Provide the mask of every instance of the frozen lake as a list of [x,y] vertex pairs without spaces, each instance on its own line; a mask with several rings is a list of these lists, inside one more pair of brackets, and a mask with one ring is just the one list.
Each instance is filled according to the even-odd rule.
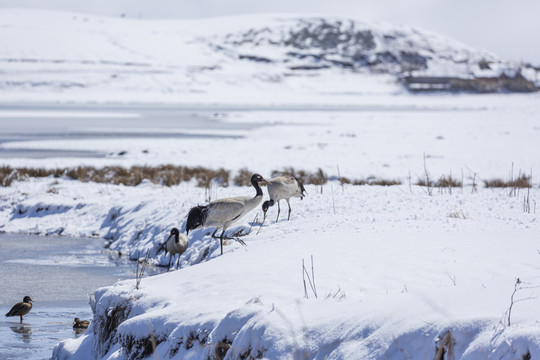
[[[100,286],[111,285],[120,280],[134,278],[136,263],[107,252],[103,249],[103,239],[5,234],[0,234],[0,288],[3,292],[0,296],[0,306],[2,314],[0,321],[0,359],[50,359],[54,345],[63,339],[78,336],[72,328],[73,318],[91,319],[92,315],[87,296]],[[34,301],[32,311],[24,317],[24,321],[21,325],[18,318],[3,316],[15,303],[20,302],[25,295],[31,296]],[[151,268],[146,274],[160,273],[163,269]]]
[[[176,139],[187,138],[215,138],[236,138],[240,135],[213,134],[213,131],[228,130],[248,130],[260,125],[253,123],[226,124],[222,121],[223,109],[209,109],[166,106],[108,106],[104,105],[96,106],[75,105],[71,106],[39,105],[6,105],[0,109],[0,126],[3,130],[0,136],[0,144],[16,141],[33,141],[46,140],[59,141],[101,139],[113,139],[172,138]],[[0,147],[0,158],[29,158],[34,159],[72,157],[80,158],[103,157],[109,154],[103,151],[48,149],[18,147],[14,150]]]
[[330,176],[337,176],[338,165],[342,176],[352,179],[378,178],[405,182],[410,177],[413,182],[424,176],[424,156],[433,179],[450,174],[470,182],[471,178],[479,179],[506,178],[513,167],[518,174],[539,167],[536,152],[540,130],[537,117],[540,102],[532,96],[491,96],[394,97],[373,104],[361,103],[344,106],[333,105],[235,106],[201,105],[197,106],[136,104],[128,105],[59,105],[14,104],[3,106],[0,111],[0,164],[12,167],[57,168],[121,166],[127,168],[134,166],[178,165],[191,167],[222,168],[236,173],[243,168],[265,174],[288,167],[314,172],[320,168]]

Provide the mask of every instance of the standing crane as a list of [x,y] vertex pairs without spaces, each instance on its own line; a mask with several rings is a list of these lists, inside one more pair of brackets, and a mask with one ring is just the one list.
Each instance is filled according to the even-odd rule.
[[181,256],[186,250],[189,244],[188,239],[186,235],[180,233],[178,229],[175,226],[171,231],[165,245],[166,250],[169,254],[169,268],[170,270],[172,256],[179,253],[179,257],[177,261],[177,268],[178,266],[178,262]]
[[251,183],[256,191],[255,197],[246,196],[232,197],[220,199],[211,202],[206,205],[201,205],[193,207],[189,212],[186,225],[186,235],[191,230],[201,227],[205,227],[216,226],[215,234],[218,228],[223,228],[220,238],[220,242],[221,254],[223,254],[223,241],[225,232],[232,224],[236,222],[250,211],[258,206],[262,199],[263,193],[260,185],[268,184],[260,174],[253,174],[251,178]]
[[263,223],[266,216],[267,210],[277,202],[278,206],[278,212],[276,222],[278,221],[280,212],[280,200],[282,199],[286,200],[289,208],[288,213],[288,220],[290,220],[291,209],[289,199],[292,197],[300,197],[301,201],[305,195],[306,197],[306,191],[302,183],[295,177],[287,175],[282,176],[271,179],[267,183],[267,187],[270,200],[263,202],[262,208],[264,215]]

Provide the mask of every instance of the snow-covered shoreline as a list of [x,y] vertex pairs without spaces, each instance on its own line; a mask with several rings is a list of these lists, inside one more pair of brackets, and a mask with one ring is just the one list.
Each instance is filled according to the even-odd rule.
[[[190,247],[180,260],[181,271],[142,279],[140,290],[135,290],[135,278],[96,291],[94,323],[85,337],[61,343],[56,350],[54,359],[112,359],[142,355],[152,357],[150,331],[159,343],[156,352],[159,358],[219,358],[216,347],[226,349],[228,358],[261,357],[271,359],[297,359],[299,354],[310,358],[403,358],[404,354],[413,359],[433,357],[440,340],[450,330],[454,339],[454,358],[476,359],[493,357],[511,359],[530,353],[534,357],[540,355],[540,334],[537,292],[540,281],[537,250],[538,214],[523,212],[524,189],[515,197],[509,197],[507,189],[453,189],[452,194],[435,191],[431,197],[420,187],[339,186],[337,181],[324,186],[322,195],[318,187],[307,186],[308,198],[292,202],[292,220],[274,223],[275,209],[270,210],[267,222],[257,235],[258,224],[244,240],[248,246],[229,241],[220,257],[218,242],[208,236],[213,229],[202,229],[190,234]],[[2,231],[56,233],[67,235],[93,235],[113,239],[111,249],[130,251],[133,258],[144,257],[147,249],[157,250],[173,225],[181,228],[188,209],[204,196],[204,190],[188,183],[166,188],[146,182],[135,187],[87,183],[62,179],[42,179],[16,183],[8,188],[0,188],[3,206],[0,212]],[[305,299],[302,278],[302,258],[309,269],[311,254],[313,259],[318,300],[308,285],[309,299]],[[518,276],[523,283],[512,312],[512,325],[506,325],[511,294]],[[219,190],[219,197],[253,193],[253,188],[233,186]],[[242,228],[248,231],[257,210],[243,219],[233,231]],[[164,266],[169,260],[162,250],[155,259]],[[536,187],[528,193],[534,203],[539,196]]]
[[[158,343],[156,353],[159,358],[219,358],[227,348],[227,358],[294,359],[304,355],[311,359],[432,358],[449,330],[452,334],[454,358],[470,359],[498,358],[509,359],[540,355],[538,237],[538,150],[537,95],[507,96],[410,97],[402,104],[399,97],[381,97],[375,106],[388,102],[391,107],[345,111],[223,111],[201,115],[200,119],[219,126],[205,128],[206,137],[190,138],[161,137],[153,138],[91,137],[85,134],[104,129],[81,120],[72,122],[79,139],[11,139],[1,145],[6,149],[99,151],[112,156],[88,158],[1,158],[1,165],[34,167],[119,166],[173,164],[226,168],[234,172],[247,168],[269,178],[272,170],[291,167],[313,171],[320,168],[334,179],[340,169],[341,176],[399,178],[403,184],[389,187],[344,185],[334,180],[322,187],[307,186],[308,196],[302,201],[292,199],[292,220],[275,223],[275,206],[260,232],[257,224],[250,225],[260,208],[247,215],[230,231],[252,231],[243,239],[248,246],[229,241],[222,257],[211,228],[190,232],[190,245],[179,261],[181,270],[143,280],[138,291],[134,279],[96,290],[94,323],[85,337],[59,343],[54,359],[108,359],[152,357],[151,332]],[[85,183],[65,178],[41,178],[14,182],[10,187],[0,187],[0,231],[99,237],[107,240],[109,248],[137,260],[149,254],[151,261],[165,266],[170,260],[161,247],[173,225],[181,229],[190,207],[204,202],[209,195],[191,181],[169,187],[145,181],[136,186]],[[125,128],[148,136],[148,127],[129,128],[134,118],[158,124],[152,131],[182,132],[182,124],[159,124],[159,118],[149,114],[137,117],[108,119],[113,129]],[[481,180],[499,177],[505,180],[532,172],[533,187],[510,197],[510,189],[487,189]],[[425,175],[423,155],[432,180],[446,174],[464,182],[463,188],[433,189],[432,196],[414,183]],[[313,254],[318,299],[304,299],[301,262],[308,264]],[[254,194],[253,187],[211,187],[211,198]],[[522,281],[512,310],[511,325],[507,325],[511,297],[517,278]],[[128,105],[120,113],[142,114]],[[531,212],[523,211],[527,193]],[[406,103],[414,108],[392,109]],[[83,111],[90,116],[95,107]]]
[[[245,245],[229,240],[221,257],[212,228],[190,231],[188,250],[178,259],[179,270],[143,279],[137,290],[135,278],[96,290],[90,304],[95,315],[85,336],[60,342],[53,353],[54,360],[185,359],[427,359],[446,351],[446,359],[534,359],[540,357],[540,270],[538,189],[540,94],[475,94],[409,95],[397,78],[406,73],[419,72],[421,76],[514,76],[517,68],[536,85],[539,72],[428,32],[356,20],[263,15],[187,21],[141,21],[55,12],[10,9],[0,14],[2,75],[0,102],[0,166],[55,169],[174,165],[228,170],[233,174],[255,171],[268,179],[275,170],[324,171],[331,180],[322,186],[306,185],[307,198],[291,200],[291,220],[275,221],[277,206],[271,208],[263,227],[260,206],[244,217],[228,231],[243,231]],[[134,260],[144,259],[164,267],[170,263],[163,246],[173,226],[184,232],[189,208],[210,199],[254,194],[253,187],[212,185],[206,190],[189,181],[168,187],[145,180],[133,187],[49,177],[24,179],[0,188],[0,232],[101,237],[108,248]],[[507,181],[532,174],[532,188],[519,190],[485,188],[482,181],[498,178]],[[339,184],[340,176],[352,179],[397,179],[402,184],[388,187]],[[414,185],[428,176],[433,182],[445,175],[464,183],[462,187],[431,189]]]

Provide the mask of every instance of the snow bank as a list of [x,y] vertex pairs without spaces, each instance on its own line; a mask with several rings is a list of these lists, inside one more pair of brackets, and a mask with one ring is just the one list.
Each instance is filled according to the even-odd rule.
[[[456,358],[475,359],[491,357],[506,359],[540,354],[539,306],[537,296],[539,285],[537,239],[539,228],[538,215],[522,211],[523,193],[511,198],[506,190],[481,189],[475,194],[470,187],[430,196],[419,187],[340,186],[330,182],[321,193],[319,187],[307,186],[308,196],[302,201],[292,201],[292,220],[275,222],[276,209],[271,209],[266,223],[258,234],[259,225],[254,225],[243,246],[236,242],[227,242],[224,256],[219,256],[218,241],[210,238],[212,228],[195,231],[190,237],[190,248],[180,259],[181,270],[143,279],[139,290],[135,290],[135,278],[95,291],[93,326],[82,339],[63,341],[55,350],[55,358],[63,359],[96,357],[102,359],[153,357],[152,336],[157,345],[155,352],[159,358],[284,358],[402,358],[421,359],[433,357],[449,330],[452,338],[451,350]],[[205,191],[188,184],[167,188],[146,183],[136,187],[110,186],[64,180],[44,179],[39,181],[15,183],[11,188],[2,188],[1,229],[55,234],[82,235],[98,234],[112,241],[110,248],[129,252],[132,258],[142,257],[149,248],[158,263],[167,264],[168,258],[160,247],[173,225],[181,228],[189,207],[199,202]],[[308,283],[306,299],[302,277],[302,259],[311,277],[310,261],[312,254],[317,299]],[[219,190],[219,196],[255,193],[252,188],[233,187]],[[522,281],[514,299],[510,327],[506,322],[517,277]],[[245,217],[236,227],[248,231],[251,221],[260,208]],[[533,188],[531,198],[534,203],[540,192]],[[57,192],[46,192],[53,185]]]

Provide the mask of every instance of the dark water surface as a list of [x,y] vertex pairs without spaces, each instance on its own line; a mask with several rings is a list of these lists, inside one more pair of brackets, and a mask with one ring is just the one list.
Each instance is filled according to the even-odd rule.
[[[136,263],[107,252],[103,249],[104,241],[100,239],[6,234],[0,234],[0,360],[23,359],[29,360],[50,358],[54,345],[66,338],[73,338],[78,336],[71,327],[75,317],[91,320],[92,315],[88,296],[97,288],[113,284],[119,280],[135,278]],[[23,325],[19,323],[19,317],[3,317],[14,304],[21,301],[26,294],[34,300],[31,312],[24,317]],[[162,269],[150,268],[147,274],[151,275],[162,271]]]

